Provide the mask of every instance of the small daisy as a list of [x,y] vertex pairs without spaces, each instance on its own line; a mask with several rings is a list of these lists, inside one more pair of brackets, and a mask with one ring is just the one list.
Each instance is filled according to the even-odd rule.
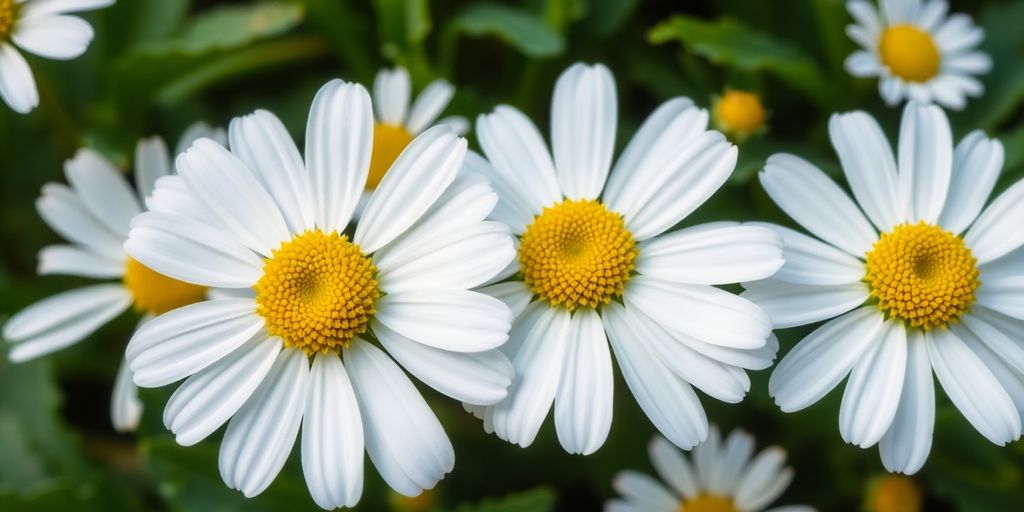
[[[675,447],[660,436],[654,438],[647,449],[656,471],[666,485],[647,475],[634,471],[622,471],[614,479],[613,485],[623,498],[608,501],[605,506],[605,512],[758,512],[763,510],[783,494],[795,475],[792,468],[783,466],[786,460],[785,450],[775,446],[767,448],[754,456],[754,437],[740,430],[733,430],[722,445],[717,427],[712,427],[707,440],[694,448],[692,462]],[[784,506],[770,509],[766,512],[815,512],[810,506]]]
[[26,114],[38,106],[39,98],[33,75],[27,62],[16,47],[41,57],[60,60],[74,59],[85,52],[94,35],[92,27],[85,20],[67,13],[93,10],[113,5],[116,0],[0,0],[0,97],[16,112]]
[[983,93],[983,86],[974,76],[989,73],[992,66],[990,56],[976,49],[984,37],[983,29],[976,27],[969,16],[960,13],[947,16],[948,4],[945,0],[882,0],[878,11],[870,1],[852,0],[847,3],[847,9],[857,23],[847,26],[847,35],[863,48],[850,55],[846,61],[846,68],[853,75],[859,77],[879,77],[879,89],[881,97],[890,106],[897,105],[906,99],[924,103],[937,103],[945,107],[958,110],[964,107],[967,96],[978,97]]
[[468,407],[484,421],[485,429],[524,447],[532,443],[553,402],[557,437],[568,452],[590,454],[604,444],[612,419],[613,374],[609,344],[637,401],[662,434],[686,449],[706,439],[708,421],[693,386],[716,399],[737,404],[751,385],[744,370],[769,367],[777,349],[768,316],[751,302],[714,286],[770,276],[781,266],[781,238],[769,229],[730,222],[709,223],[665,234],[710,197],[728,178],[736,163],[737,151],[721,133],[707,130],[708,114],[683,97],[667,101],[649,117],[612,168],[617,110],[614,79],[605,66],[575,64],[558,78],[552,102],[552,153],[534,124],[516,109],[504,105],[477,119],[477,134],[490,163],[472,154],[466,165],[490,177],[500,199],[493,216],[511,226],[518,239],[518,262],[502,275],[508,279],[484,290],[506,301],[517,315],[506,350],[516,369],[516,379],[505,401],[488,408]]
[[[127,238],[130,221],[137,214],[156,181],[169,172],[170,157],[162,140],[158,136],[138,142],[135,152],[135,192],[113,164],[92,149],[82,149],[65,164],[65,173],[71,187],[55,183],[46,184],[36,206],[44,221],[72,244],[47,246],[40,251],[38,272],[43,275],[61,274],[97,279],[119,279],[119,283],[97,284],[62,293],[36,303],[11,317],[3,329],[3,339],[12,344],[7,357],[14,362],[22,362],[46,355],[79,342],[128,309],[135,309],[143,322],[154,315],[203,299],[206,290],[156,273],[125,254],[122,245]],[[141,416],[142,404],[123,359],[115,381],[111,405],[111,422],[119,432],[134,430]],[[204,125],[194,125],[181,139],[187,143],[201,136],[218,134]]]
[[766,113],[764,107],[758,95],[751,92],[734,89],[727,89],[723,95],[715,99],[713,107],[712,123],[715,128],[724,133],[731,139],[741,143],[751,136],[761,132],[765,127]]
[[325,509],[356,505],[362,493],[364,449],[386,482],[398,492],[411,497],[433,486],[454,467],[454,450],[444,430],[402,367],[426,384],[461,401],[487,405],[504,399],[514,369],[497,347],[505,343],[513,316],[502,301],[469,289],[486,282],[510,263],[515,253],[508,227],[484,219],[499,200],[482,176],[457,176],[467,145],[447,127],[431,127],[412,141],[371,196],[361,221],[353,230],[348,227],[369,172],[374,123],[369,96],[363,87],[335,80],[322,87],[313,101],[306,130],[305,160],[277,117],[263,110],[232,121],[229,131],[230,150],[202,138],[176,160],[178,175],[161,180],[154,193],[154,209],[135,218],[125,248],[132,257],[182,281],[230,290],[219,297],[165,313],[138,329],[126,353],[136,384],[145,387],[163,386],[184,379],[165,406],[164,421],[181,445],[194,445],[228,422],[220,451],[220,474],[227,485],[251,497],[267,488],[285,463],[301,427],[301,461],[313,501]]
[[839,413],[840,433],[845,441],[864,448],[879,443],[882,462],[889,471],[911,474],[921,469],[930,451],[935,415],[933,372],[953,403],[983,436],[1000,446],[1020,437],[1024,406],[1024,347],[1017,340],[1024,338],[1024,234],[1024,181],[1018,182],[985,207],[1004,161],[1003,145],[976,130],[954,148],[948,120],[940,107],[911,103],[904,109],[896,156],[875,119],[862,112],[834,115],[829,122],[829,133],[857,203],[819,169],[797,157],[785,154],[772,155],[760,176],[761,183],[780,208],[820,240],[774,225],[785,241],[785,265],[772,279],[744,284],[744,296],[764,307],[778,329],[829,320],[793,348],[773,371],[768,390],[784,412],[798,411],[818,401],[849,375]]

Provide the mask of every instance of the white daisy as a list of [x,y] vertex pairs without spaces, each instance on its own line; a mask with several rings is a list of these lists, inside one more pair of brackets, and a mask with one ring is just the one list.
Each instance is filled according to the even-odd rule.
[[[44,221],[72,244],[47,246],[40,251],[38,272],[43,275],[59,274],[106,280],[119,279],[119,283],[97,284],[62,293],[33,304],[10,318],[3,328],[3,338],[12,344],[7,357],[14,362],[24,362],[56,351],[79,342],[128,309],[133,308],[144,321],[154,315],[203,299],[206,290],[156,273],[125,254],[122,245],[127,238],[130,221],[139,212],[155,181],[169,172],[170,157],[162,140],[158,136],[139,142],[135,151],[135,192],[113,164],[93,150],[83,149],[65,163],[65,173],[71,187],[56,183],[46,184],[36,206]],[[141,417],[142,405],[126,364],[122,361],[115,382],[111,404],[112,423],[118,431],[133,431]],[[216,132],[203,125],[195,125],[183,135],[182,143],[204,135],[217,136]]]
[[67,13],[93,10],[113,5],[116,0],[0,0],[0,96],[15,112],[26,114],[39,105],[39,96],[30,67],[17,48],[42,57],[60,60],[74,59],[85,52],[94,35],[92,27],[85,20]]
[[954,148],[947,119],[941,108],[910,103],[903,112],[896,157],[876,120],[862,112],[834,115],[829,123],[830,136],[858,205],[820,170],[795,155],[772,155],[759,179],[776,204],[820,240],[775,225],[785,240],[785,265],[772,279],[746,284],[745,296],[765,308],[777,329],[829,320],[793,348],[772,373],[768,389],[784,412],[798,411],[818,401],[850,374],[839,414],[840,431],[845,441],[865,448],[880,442],[881,461],[890,472],[914,473],[922,467],[930,450],[935,412],[932,371],[953,403],[986,439],[1000,445],[1019,438],[1024,407],[1024,348],[1017,340],[1024,338],[1024,234],[1024,181],[1014,185],[983,209],[1003,164],[1003,145],[976,130]]
[[517,377],[505,401],[488,408],[470,407],[499,437],[522,446],[531,444],[554,401],[556,431],[562,445],[568,452],[590,454],[606,440],[612,417],[612,369],[609,341],[627,382],[644,411],[664,435],[681,447],[690,448],[707,437],[708,421],[691,384],[717,400],[740,402],[751,384],[744,370],[769,367],[777,348],[768,316],[751,302],[713,286],[771,276],[782,264],[780,237],[769,229],[727,222],[704,224],[665,234],[712,195],[725,182],[736,165],[736,150],[721,133],[707,130],[708,114],[684,97],[667,101],[649,117],[612,168],[616,121],[615,82],[606,67],[576,64],[564,72],[556,84],[552,104],[552,154],[533,123],[513,107],[501,106],[477,119],[477,134],[490,163],[472,154],[466,165],[490,177],[500,199],[493,216],[511,226],[519,241],[518,261],[501,276],[512,278],[484,289],[509,303],[517,318],[504,351],[513,359]]
[[363,447],[387,484],[410,497],[432,487],[454,467],[454,450],[442,427],[399,364],[426,384],[461,401],[487,405],[503,399],[512,377],[512,365],[497,348],[506,341],[513,315],[501,300],[469,290],[491,278],[515,257],[508,227],[484,219],[498,201],[483,176],[457,176],[467,145],[447,127],[430,128],[412,141],[374,192],[357,227],[347,230],[368,175],[374,123],[369,96],[363,87],[334,80],[320,89],[310,107],[304,160],[279,119],[265,110],[234,120],[229,127],[230,151],[203,139],[177,158],[178,176],[158,183],[153,210],[134,220],[125,248],[132,257],[183,281],[235,290],[230,294],[169,312],[140,327],[126,352],[138,386],[162,386],[184,379],[167,404],[163,419],[181,445],[194,445],[228,422],[220,452],[220,472],[226,484],[250,497],[265,490],[285,463],[301,425],[301,458],[307,484],[316,503],[327,509],[356,504],[363,490]]
[[967,96],[977,97],[983,93],[983,85],[973,76],[988,73],[993,65],[988,54],[975,50],[984,37],[983,29],[976,27],[969,16],[959,13],[947,16],[948,4],[945,0],[881,0],[878,11],[871,2],[863,0],[847,1],[847,9],[857,23],[847,26],[847,35],[863,48],[850,55],[846,61],[846,68],[852,75],[860,77],[878,77],[880,95],[888,105],[896,105],[907,99],[925,103],[935,102],[948,108],[959,110],[965,106]]
[[[614,479],[613,486],[623,497],[605,503],[605,512],[758,512],[764,510],[784,493],[795,475],[791,467],[784,467],[787,452],[776,446],[767,448],[754,456],[755,438],[741,430],[733,430],[722,445],[717,427],[712,427],[707,440],[694,448],[692,462],[676,448],[659,436],[652,440],[648,448],[653,467],[666,485],[647,475],[636,471],[622,471]],[[815,508],[800,505],[771,508],[766,512],[814,512]]]

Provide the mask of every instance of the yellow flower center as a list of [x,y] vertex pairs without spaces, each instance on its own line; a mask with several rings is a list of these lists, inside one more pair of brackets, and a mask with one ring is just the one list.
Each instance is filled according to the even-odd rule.
[[408,132],[403,126],[381,123],[377,123],[374,128],[371,161],[366,187],[367,190],[374,190],[379,184],[397,158],[413,139],[413,135]]
[[718,101],[714,110],[716,121],[723,131],[740,135],[749,135],[760,129],[765,124],[765,110],[758,96],[752,93],[738,90],[728,90]]
[[945,327],[969,310],[975,299],[975,292],[980,284],[976,260],[961,238],[939,227],[922,222],[915,224],[900,224],[889,233],[884,233],[867,254],[866,260],[867,274],[865,279],[871,287],[871,295],[878,300],[878,307],[890,315],[901,319],[909,325],[927,330],[936,327]]
[[908,477],[897,475],[888,475],[878,480],[875,484],[870,496],[868,508],[869,512],[918,512],[922,510],[923,493],[918,484]]
[[129,256],[123,278],[123,284],[132,294],[134,307],[139,313],[161,314],[204,299],[207,288],[177,280],[152,270]]
[[621,215],[612,212],[596,200],[566,200],[543,210],[526,229],[522,236],[518,256],[521,271],[527,288],[554,306],[563,305],[570,310],[583,306],[593,308],[600,304],[607,304],[613,296],[621,296],[624,284],[629,280],[638,252],[633,236],[626,228]]
[[12,33],[17,17],[17,9],[21,6],[14,0],[0,0],[0,41],[5,39]]
[[899,24],[891,26],[884,31],[879,42],[879,51],[882,63],[887,66],[892,74],[909,82],[925,82],[938,74],[940,67],[941,58],[937,45],[930,34],[914,26],[905,24]]
[[328,234],[316,230],[307,231],[284,243],[264,262],[263,275],[255,285],[257,313],[263,317],[269,333],[282,339],[287,347],[302,348],[307,354],[324,353],[346,347],[353,337],[366,331],[369,319],[375,312],[375,301],[381,296],[376,279],[376,268],[368,257],[362,253],[360,247],[348,240],[347,236],[332,232]]
[[702,494],[695,498],[682,502],[678,510],[680,512],[738,512],[731,498],[709,494]]

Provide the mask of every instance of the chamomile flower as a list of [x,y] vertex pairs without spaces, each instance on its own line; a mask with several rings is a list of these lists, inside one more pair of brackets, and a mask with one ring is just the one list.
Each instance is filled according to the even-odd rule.
[[84,20],[68,13],[93,10],[113,5],[116,0],[0,0],[0,96],[15,112],[26,114],[38,106],[39,96],[31,69],[18,49],[46,58],[61,60],[73,59],[85,52],[94,35],[93,28]]
[[846,69],[856,77],[879,77],[879,92],[884,101],[892,107],[908,99],[924,103],[934,102],[951,109],[963,109],[968,96],[977,97],[983,93],[983,86],[974,76],[989,73],[992,66],[991,60],[987,53],[975,50],[984,37],[984,31],[975,25],[970,17],[964,14],[947,15],[948,5],[947,0],[881,0],[879,9],[866,0],[851,0],[846,7],[856,23],[847,27],[847,35],[863,48],[850,55],[846,61]]
[[759,179],[770,196],[787,214],[818,238],[776,225],[785,242],[785,266],[771,279],[745,284],[744,296],[764,307],[778,329],[828,320],[798,344],[782,359],[770,378],[769,391],[783,411],[792,412],[814,404],[849,375],[839,413],[840,433],[845,441],[866,448],[878,443],[883,464],[891,472],[915,473],[922,467],[930,451],[935,415],[934,374],[952,402],[981,434],[999,446],[1020,437],[1024,397],[1024,348],[1017,342],[1024,334],[1024,229],[1024,181],[1017,183],[985,207],[1003,163],[1003,145],[976,130],[954,148],[947,118],[939,107],[909,103],[903,113],[896,156],[876,121],[862,111],[832,116],[828,129],[856,203],[819,169],[794,155],[780,154],[770,157]]
[[752,92],[735,89],[727,89],[723,95],[715,99],[712,110],[713,114],[712,119],[713,126],[737,142],[741,142],[764,129],[766,117],[765,109],[759,96]]
[[386,482],[398,492],[412,497],[433,486],[454,467],[454,450],[444,430],[402,367],[431,387],[458,400],[485,405],[502,400],[511,381],[512,365],[497,348],[506,341],[513,315],[501,300],[469,289],[489,280],[515,257],[508,227],[484,219],[498,201],[483,176],[457,176],[467,145],[447,127],[432,127],[410,142],[372,195],[357,227],[348,227],[369,172],[373,125],[370,97],[363,87],[335,80],[322,87],[313,101],[307,126],[304,160],[279,119],[265,110],[233,120],[229,128],[230,150],[201,139],[177,159],[178,176],[160,181],[154,193],[155,207],[135,220],[124,249],[133,257],[182,281],[231,290],[218,298],[171,311],[143,325],[132,338],[126,353],[136,384],[146,387],[162,386],[184,379],[165,406],[164,421],[181,445],[195,445],[227,422],[218,465],[225,484],[251,497],[267,488],[283,466],[301,429],[301,461],[314,502],[326,509],[357,504],[362,492],[364,449]]
[[517,262],[502,275],[510,278],[484,289],[508,302],[517,316],[505,351],[513,361],[517,374],[507,399],[492,407],[467,407],[501,438],[524,447],[532,443],[553,402],[556,429],[561,444],[568,452],[590,454],[604,444],[612,419],[613,376],[609,344],[638,403],[661,432],[680,447],[690,448],[706,438],[708,421],[693,387],[730,404],[741,401],[751,384],[744,370],[769,367],[777,348],[768,316],[751,302],[713,286],[769,276],[782,265],[780,237],[767,228],[725,222],[704,224],[666,234],[724,184],[736,164],[736,150],[721,133],[707,130],[708,113],[682,97],[665,102],[646,121],[612,168],[616,121],[615,82],[606,67],[575,64],[559,77],[552,102],[552,153],[534,124],[516,109],[504,105],[477,119],[477,134],[490,163],[472,154],[466,165],[490,177],[500,199],[493,216],[511,226],[519,244]]
[[[733,430],[722,444],[717,428],[712,427],[707,440],[694,448],[692,461],[662,437],[655,437],[649,445],[648,451],[654,468],[664,483],[642,473],[628,470],[621,472],[615,477],[613,485],[623,498],[608,501],[605,506],[605,512],[758,512],[764,510],[782,495],[794,477],[793,469],[785,466],[786,452],[778,447],[770,447],[754,455],[754,437],[740,430]],[[815,512],[810,506],[784,506],[768,509],[767,512]]]
[[[70,275],[88,278],[121,281],[92,285],[61,293],[33,304],[10,318],[3,328],[3,338],[11,344],[7,357],[14,362],[23,362],[49,354],[77,343],[129,309],[134,309],[143,322],[154,315],[203,299],[207,289],[160,275],[125,254],[122,245],[127,238],[130,221],[140,211],[155,182],[169,172],[170,158],[163,142],[158,136],[138,142],[136,151],[134,191],[111,162],[93,150],[83,149],[65,164],[65,174],[71,186],[54,183],[46,184],[36,206],[44,221],[55,231],[72,243],[45,247],[40,251],[38,272],[43,275]],[[123,431],[135,430],[142,412],[142,404],[123,358],[115,380],[111,406],[111,419],[116,430]],[[218,134],[204,125],[195,125],[182,136],[182,142],[190,142],[189,137]]]

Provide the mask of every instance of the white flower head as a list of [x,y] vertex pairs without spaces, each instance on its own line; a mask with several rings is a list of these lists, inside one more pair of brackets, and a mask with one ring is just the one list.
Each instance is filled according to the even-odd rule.
[[611,352],[615,354],[626,381],[643,410],[667,438],[687,449],[706,439],[709,424],[694,387],[716,399],[732,403],[741,402],[751,384],[744,370],[769,367],[777,349],[768,316],[751,302],[723,290],[718,285],[768,277],[782,265],[780,237],[770,229],[731,222],[710,223],[668,233],[726,182],[736,163],[736,149],[721,133],[707,130],[708,113],[683,97],[664,102],[646,121],[613,166],[612,159],[617,121],[615,83],[604,65],[575,64],[558,78],[552,102],[552,149],[550,153],[537,127],[518,110],[504,105],[477,119],[477,134],[489,161],[471,153],[466,166],[489,176],[500,198],[492,216],[511,226],[519,241],[518,261],[502,274],[503,281],[483,289],[507,302],[517,315],[505,352],[513,359],[517,377],[505,401],[490,407],[467,407],[484,421],[485,429],[524,447],[532,443],[553,402],[557,438],[568,452],[590,454],[603,445],[611,425],[613,386]]
[[947,108],[962,110],[968,96],[977,97],[983,93],[983,85],[974,77],[991,71],[992,63],[988,54],[975,50],[984,37],[984,31],[975,25],[969,16],[959,13],[947,16],[948,6],[947,0],[881,0],[879,9],[866,0],[851,0],[846,6],[856,23],[847,27],[847,35],[863,48],[850,55],[846,61],[846,68],[852,75],[860,77],[878,77],[880,95],[889,106],[897,105],[908,99],[923,103],[937,103]]
[[[125,254],[122,245],[127,238],[131,220],[140,212],[156,181],[170,172],[170,157],[161,138],[153,137],[139,141],[136,150],[134,191],[114,165],[96,151],[83,149],[65,163],[65,174],[71,186],[55,183],[46,184],[36,206],[43,220],[55,231],[72,243],[45,247],[39,253],[38,273],[42,275],[68,275],[121,282],[97,284],[61,293],[36,303],[12,316],[3,328],[3,339],[12,344],[7,357],[14,362],[23,362],[46,355],[80,342],[111,320],[131,308],[140,314],[142,322],[154,315],[203,299],[207,289],[166,277],[151,270]],[[115,383],[111,406],[112,423],[118,431],[130,431],[136,427],[143,410],[126,364],[122,361]],[[181,140],[203,135],[217,136],[217,132],[198,123],[185,132]]]
[[116,0],[0,0],[0,96],[14,111],[24,114],[34,109],[39,103],[38,91],[29,65],[17,48],[45,58],[67,60],[76,58],[85,52],[94,35],[92,27],[84,20],[69,13],[93,10],[113,5]]
[[879,443],[882,462],[889,471],[911,474],[921,469],[930,451],[935,415],[933,372],[955,406],[984,437],[1001,446],[1020,437],[1024,400],[1024,349],[1017,340],[1024,338],[1024,232],[1024,181],[1016,183],[985,207],[1003,164],[1002,143],[975,130],[954,147],[948,120],[940,107],[909,103],[903,113],[896,155],[875,119],[862,112],[833,115],[828,127],[855,202],[819,169],[794,155],[772,155],[760,176],[761,183],[780,208],[817,238],[775,225],[785,241],[785,266],[771,279],[744,284],[744,296],[764,307],[778,329],[829,320],[799,343],[781,361],[770,378],[769,391],[784,412],[800,410],[819,400],[849,375],[839,413],[840,433],[845,441],[864,448]]
[[229,128],[230,151],[202,138],[177,159],[178,176],[160,181],[154,193],[154,209],[135,219],[125,248],[132,257],[183,281],[230,290],[219,297],[166,313],[141,327],[129,344],[126,355],[138,386],[162,386],[184,379],[165,407],[164,421],[181,445],[194,445],[228,422],[220,452],[220,474],[227,485],[251,497],[267,488],[283,466],[301,429],[301,459],[306,482],[315,502],[325,509],[356,505],[362,493],[364,450],[390,487],[410,497],[432,487],[454,467],[454,450],[440,423],[401,367],[441,393],[478,405],[503,400],[514,369],[497,347],[505,342],[513,318],[506,304],[471,289],[491,279],[515,257],[508,227],[485,219],[498,200],[483,176],[457,176],[466,152],[466,141],[442,125],[424,131],[402,152],[370,197],[360,222],[352,229],[349,225],[368,176],[374,129],[370,98],[364,87],[336,80],[321,87],[309,111],[304,158],[278,118],[264,110],[233,120]]
[[[794,477],[793,469],[785,466],[786,452],[778,446],[768,447],[755,455],[755,440],[750,434],[738,429],[731,432],[723,443],[717,427],[712,426],[707,440],[696,446],[691,460],[663,438],[657,435],[648,446],[651,461],[661,481],[639,472],[629,470],[618,473],[612,485],[623,497],[606,502],[604,512],[762,512],[784,493]],[[769,509],[765,512],[815,512],[814,508],[807,506],[784,506]]]

